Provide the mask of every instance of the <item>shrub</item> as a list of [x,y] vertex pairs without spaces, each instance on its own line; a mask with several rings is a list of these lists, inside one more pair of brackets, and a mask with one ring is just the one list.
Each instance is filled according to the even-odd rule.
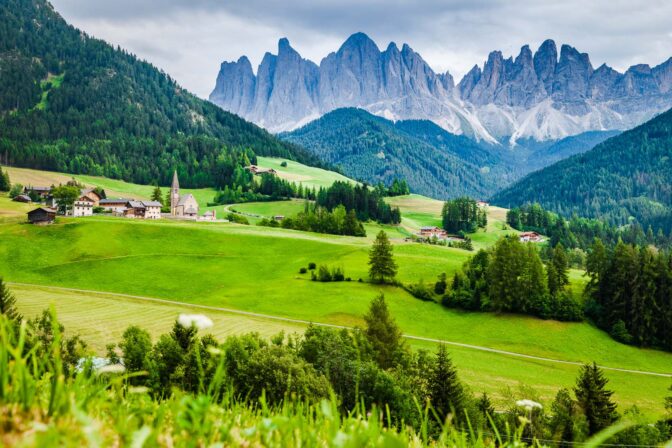
[[344,273],[342,268],[338,267],[337,267],[333,269],[332,274],[332,280],[337,282],[340,281],[344,281],[345,279]]
[[406,286],[403,288],[416,298],[425,301],[433,301],[432,293],[429,287],[425,284],[423,280],[421,280],[417,283],[412,285]]
[[624,322],[624,321],[619,319],[613,326],[610,332],[611,336],[618,341],[629,345],[632,341],[632,337],[628,331]]
[[332,281],[332,275],[327,266],[323,265],[320,265],[318,271],[317,277],[320,282],[328,282]]
[[10,190],[9,193],[9,197],[13,199],[14,198],[19,195],[22,194],[23,190],[23,186],[20,184],[16,184],[12,185]]
[[312,262],[311,261],[308,265],[308,269],[311,270],[315,270],[316,268],[316,263]]
[[301,267],[299,271],[300,274],[304,274],[307,273],[307,268],[303,267]]
[[287,165],[288,165],[286,161],[282,161],[284,162],[281,162],[280,166],[283,167],[287,167]]
[[247,218],[241,215],[233,213],[229,213],[227,216],[228,221],[240,224],[249,225],[249,222]]

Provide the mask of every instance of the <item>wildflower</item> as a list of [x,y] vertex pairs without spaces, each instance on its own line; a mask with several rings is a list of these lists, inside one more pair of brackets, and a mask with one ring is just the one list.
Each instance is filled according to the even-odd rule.
[[539,409],[543,408],[541,404],[531,400],[527,399],[522,399],[524,400],[518,400],[516,403],[517,406],[525,408],[528,412],[530,412],[534,409]]
[[96,372],[99,374],[109,373],[111,374],[124,373],[126,369],[124,365],[120,364],[108,364],[97,369]]
[[186,328],[194,327],[200,330],[212,327],[213,323],[211,319],[204,315],[196,314],[180,314],[178,318],[178,323],[182,326]]

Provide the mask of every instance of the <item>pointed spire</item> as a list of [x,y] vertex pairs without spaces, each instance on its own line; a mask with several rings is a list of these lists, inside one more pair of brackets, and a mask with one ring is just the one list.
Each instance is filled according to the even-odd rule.
[[172,182],[172,189],[179,189],[179,183],[178,179],[177,172],[175,169]]

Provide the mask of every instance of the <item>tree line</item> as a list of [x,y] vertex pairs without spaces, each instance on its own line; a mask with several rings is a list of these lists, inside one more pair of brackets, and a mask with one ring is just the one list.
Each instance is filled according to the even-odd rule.
[[446,201],[443,206],[441,214],[443,228],[448,232],[453,234],[466,233],[474,233],[479,228],[485,228],[487,225],[487,212],[481,207],[479,207],[476,200],[466,197],[461,197],[452,200]]
[[619,240],[636,245],[654,245],[660,248],[670,248],[672,241],[672,233],[666,234],[661,227],[656,232],[650,225],[645,231],[638,222],[633,222],[621,227],[611,225],[602,220],[583,218],[573,215],[570,219],[566,219],[559,215],[544,209],[541,205],[536,203],[525,205],[508,210],[506,220],[507,224],[515,229],[523,231],[536,231],[549,237],[551,247],[561,242],[565,248],[577,248],[587,252],[596,237],[611,247],[616,245]]
[[324,207],[306,202],[304,210],[293,217],[284,217],[280,220],[273,218],[265,218],[259,221],[258,225],[270,227],[281,227],[286,229],[290,229],[320,233],[339,235],[345,235],[361,237],[367,236],[363,224],[358,220],[354,210],[347,211],[343,205],[339,205],[330,211]]
[[384,187],[372,189],[366,184],[356,185],[343,181],[335,181],[330,187],[322,188],[317,192],[316,201],[317,204],[331,210],[342,204],[348,210],[354,210],[358,218],[363,221],[374,220],[380,223],[387,224],[397,224],[401,222],[401,214],[398,207],[392,207],[383,200],[386,194]]

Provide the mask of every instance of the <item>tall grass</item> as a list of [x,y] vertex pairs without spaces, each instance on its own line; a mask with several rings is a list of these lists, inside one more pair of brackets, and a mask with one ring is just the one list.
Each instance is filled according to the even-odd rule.
[[289,397],[279,406],[268,406],[264,397],[254,402],[238,400],[228,386],[222,359],[210,384],[201,384],[198,394],[186,394],[177,390],[167,399],[152,398],[146,388],[132,386],[129,373],[93,369],[89,362],[76,373],[67,376],[59,347],[62,339],[54,314],[49,356],[40,356],[35,347],[30,347],[27,323],[16,324],[0,314],[0,446],[34,447],[69,446],[105,447],[110,446],[149,447],[157,446],[212,447],[235,446],[311,447],[318,446],[353,447],[396,447],[413,446],[460,447],[525,446],[521,427],[514,433],[503,435],[497,433],[457,432],[447,423],[436,440],[429,440],[427,428],[435,417],[431,408],[423,408],[421,429],[417,432],[407,427],[393,429],[384,423],[390,419],[385,410],[375,409],[367,413],[356,410],[348,415],[341,414],[335,397],[313,405]]

